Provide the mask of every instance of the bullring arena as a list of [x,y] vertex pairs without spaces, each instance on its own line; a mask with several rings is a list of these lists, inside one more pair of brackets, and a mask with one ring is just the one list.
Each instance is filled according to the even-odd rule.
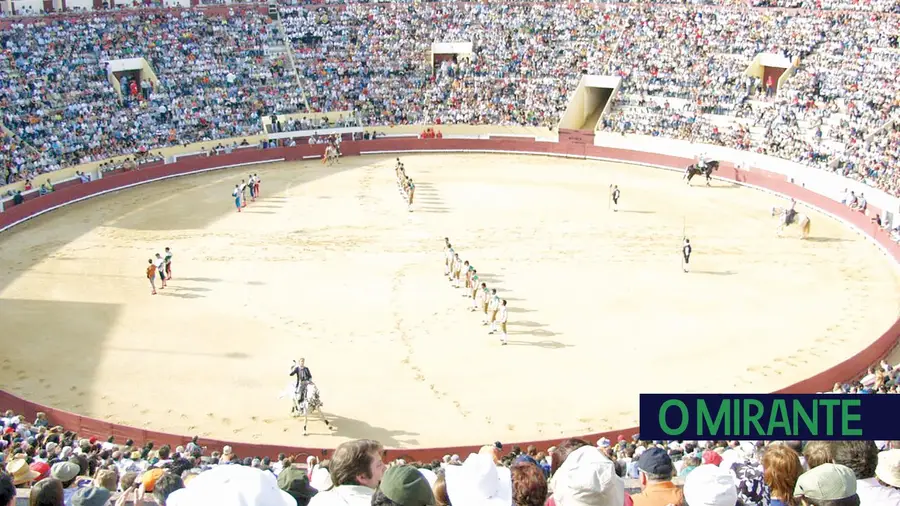
[[[870,240],[832,217],[803,205],[813,222],[810,240],[776,236],[770,207],[784,205],[786,198],[722,179],[686,186],[679,172],[629,163],[513,154],[463,153],[387,153],[348,157],[331,167],[301,157],[316,146],[247,152],[243,158],[280,159],[285,152],[303,150],[294,160],[223,169],[155,182],[93,198],[27,221],[1,235],[0,320],[16,333],[16,346],[3,355],[0,380],[13,395],[112,424],[218,440],[330,449],[349,438],[374,438],[392,449],[476,445],[489,440],[529,441],[607,432],[636,425],[639,392],[767,392],[788,387],[842,362],[868,345],[896,321],[898,278],[892,262]],[[510,346],[501,347],[443,275],[443,237],[510,303]],[[316,420],[305,438],[283,393],[291,359],[305,357],[321,390],[333,432]],[[146,259],[167,246],[174,250],[173,281],[154,298],[143,276]],[[251,172],[261,176],[263,197],[236,214],[229,191]],[[394,162],[399,155],[418,188],[413,212],[408,212],[395,183]],[[163,165],[88,183],[114,188],[127,181],[165,175],[172,167]],[[690,274],[679,268],[682,233],[695,243]],[[608,187],[616,183],[624,193],[617,213],[608,209]],[[226,166],[227,156],[195,158],[193,168]]]

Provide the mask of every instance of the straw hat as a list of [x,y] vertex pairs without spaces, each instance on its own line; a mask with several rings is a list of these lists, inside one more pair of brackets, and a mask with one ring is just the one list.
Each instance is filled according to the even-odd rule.
[[11,475],[14,485],[20,485],[32,481],[41,475],[40,473],[32,470],[24,459],[14,459],[6,465],[6,472]]

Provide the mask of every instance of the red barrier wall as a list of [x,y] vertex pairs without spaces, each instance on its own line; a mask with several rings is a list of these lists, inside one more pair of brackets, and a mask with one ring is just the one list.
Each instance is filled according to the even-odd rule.
[[[277,159],[300,160],[307,156],[323,154],[324,145],[303,145],[287,148],[244,150],[229,154],[186,158],[175,163],[106,176],[100,180],[61,187],[52,194],[29,200],[0,214],[0,229],[47,209],[102,192],[156,179],[238,164]],[[673,156],[573,143],[536,142],[530,139],[507,139],[497,140],[388,138],[368,141],[342,143],[341,148],[345,156],[377,151],[411,151],[428,150],[441,151],[484,150],[588,156],[681,169],[694,161]],[[731,163],[723,163],[715,176],[760,187],[790,196],[842,218],[855,225],[882,245],[895,260],[900,260],[900,247],[891,241],[889,235],[872,224],[868,217],[828,198],[787,182],[784,176],[755,168],[749,171],[737,169]],[[29,402],[4,391],[0,391],[0,409],[11,409],[32,419],[37,411],[45,412],[52,423],[84,435],[104,438],[113,434],[120,443],[129,437],[137,442],[152,441],[158,444],[182,445],[189,441],[191,436],[160,433],[101,421]],[[833,384],[857,377],[889,353],[900,336],[900,319],[890,329],[868,347],[841,363],[812,377],[783,389],[779,393],[806,393],[830,390]],[[327,454],[328,449],[240,443],[203,439],[200,443],[216,450],[229,443],[240,456],[287,454],[304,456]],[[419,460],[431,460],[452,453],[464,455],[477,450],[478,446],[405,450],[391,449],[388,456]],[[618,430],[579,436],[591,440],[604,436],[614,440],[619,434],[628,437],[638,432],[637,426]],[[543,449],[560,441],[555,440],[512,442],[523,447],[532,444]]]

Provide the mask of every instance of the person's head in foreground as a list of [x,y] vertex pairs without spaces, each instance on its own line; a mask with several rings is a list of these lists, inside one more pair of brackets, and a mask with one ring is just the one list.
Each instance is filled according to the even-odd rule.
[[73,495],[71,499],[72,506],[105,506],[111,497],[111,493],[107,489],[96,487],[85,487],[77,490]]
[[29,506],[64,506],[64,495],[62,483],[58,479],[50,478],[41,481],[35,484],[31,489],[28,502]]
[[372,498],[371,506],[433,506],[436,501],[431,486],[425,476],[413,466],[405,465],[397,465],[386,470],[379,485]]
[[637,466],[639,470],[641,486],[644,487],[657,483],[671,481],[674,474],[674,466],[671,459],[666,451],[662,448],[654,447],[648,449],[641,454]]
[[386,467],[382,459],[383,446],[375,440],[360,439],[343,443],[336,448],[332,456],[329,471],[332,479],[332,483],[335,488],[343,486],[360,486],[375,490],[385,473]]
[[[615,464],[596,447],[588,445],[578,448],[570,453],[551,479],[552,498],[556,506],[621,506],[625,501],[624,481],[615,474]],[[459,504],[455,500],[452,504]]]
[[826,463],[833,463],[834,460],[832,448],[833,444],[831,441],[808,441],[803,450],[803,455],[806,460],[807,465],[809,469],[812,469]]
[[275,477],[272,473],[249,467],[237,465],[226,465],[217,467],[202,473],[192,480],[188,486],[174,491],[166,498],[166,506],[296,506],[296,501],[292,496],[279,488]]
[[0,473],[0,506],[15,506],[17,491],[12,479],[9,475]]
[[306,506],[312,497],[316,495],[317,490],[311,487],[307,474],[304,470],[293,467],[287,467],[278,475],[277,483],[280,489],[286,492],[293,497],[296,502],[297,506]]
[[860,506],[860,500],[857,494],[857,483],[855,474],[850,468],[837,464],[823,464],[801,475],[798,480],[794,492],[794,497],[798,499],[802,506]]
[[729,471],[712,464],[702,464],[689,473],[685,480],[683,491],[685,502],[690,506],[735,506],[738,496],[733,477]]
[[479,454],[470,454],[462,465],[454,466],[447,466],[444,471],[447,494],[451,504],[455,505],[478,506],[508,506],[512,504],[512,487],[510,469],[503,467],[498,467],[490,456]]
[[773,444],[768,446],[762,460],[764,472],[764,480],[770,491],[770,495],[774,505],[780,503],[793,506],[797,502],[793,495],[794,490],[797,480],[803,471],[798,454],[791,448],[784,444]]
[[548,486],[546,478],[542,470],[534,459],[527,455],[522,455],[510,469],[512,482],[513,494],[513,504],[516,506],[543,506],[548,495]]

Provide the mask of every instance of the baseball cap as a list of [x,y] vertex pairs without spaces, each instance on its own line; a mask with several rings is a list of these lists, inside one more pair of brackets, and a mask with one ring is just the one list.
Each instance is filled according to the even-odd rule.
[[384,474],[379,487],[383,495],[395,503],[402,506],[430,506],[436,502],[429,481],[415,467],[407,465],[390,467]]
[[316,495],[317,490],[311,487],[307,474],[304,470],[292,467],[289,467],[282,470],[277,479],[278,487],[289,494],[300,502],[305,499],[308,499]]
[[659,475],[671,477],[674,471],[674,468],[671,459],[666,450],[656,447],[652,447],[643,452],[638,461],[638,468],[648,474]]
[[71,462],[65,461],[67,462],[59,462],[53,465],[51,469],[51,476],[65,483],[75,478],[80,471],[79,466]]
[[803,473],[798,479],[794,491],[794,497],[802,496],[813,500],[822,501],[838,500],[853,496],[857,490],[857,484],[854,472],[848,467],[837,464],[823,464]]

